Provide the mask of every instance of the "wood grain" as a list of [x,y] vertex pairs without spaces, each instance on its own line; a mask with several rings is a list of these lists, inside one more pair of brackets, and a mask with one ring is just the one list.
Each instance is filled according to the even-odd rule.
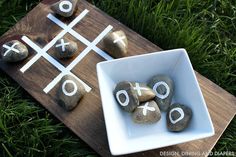
[[[7,64],[0,60],[0,68],[13,78],[17,82],[30,94],[77,135],[87,143],[102,156],[111,156],[108,146],[107,138],[98,85],[96,73],[96,63],[104,60],[94,52],[90,52],[72,71],[94,89],[84,97],[77,108],[71,112],[66,112],[57,105],[57,101],[55,96],[58,85],[48,94],[44,94],[43,90],[51,80],[55,78],[60,72],[46,60],[42,58],[38,61],[28,70],[23,75],[19,70],[26,62],[14,64]],[[140,153],[127,155],[128,156],[160,156],[160,151],[191,151],[209,152],[213,147],[235,115],[236,111],[236,98],[212,82],[202,76],[196,72],[197,77],[211,116],[216,133],[213,137],[164,148]],[[130,56],[134,55],[143,54],[149,52],[160,51],[161,49],[147,40],[90,4],[83,0],[81,0],[78,5],[79,8],[77,12],[72,18],[66,19],[61,18],[65,23],[69,23],[72,20],[85,9],[90,10],[89,14],[78,24],[73,29],[90,41],[93,41],[100,32],[109,24],[113,26],[115,31],[116,30],[122,29],[127,35],[129,42],[129,47],[128,51]],[[0,38],[0,46],[6,42],[13,39],[20,39],[22,35],[26,35],[30,38],[36,40],[36,36],[42,36],[43,42],[39,42],[40,47],[44,47],[46,43],[54,38],[61,29],[46,18],[47,14],[51,11],[48,6],[57,0],[44,0],[13,27]],[[36,54],[31,48],[28,60]],[[81,44],[79,52],[87,46]],[[61,63],[66,66],[69,62],[67,61]],[[98,47],[102,49],[102,46],[99,42]]]

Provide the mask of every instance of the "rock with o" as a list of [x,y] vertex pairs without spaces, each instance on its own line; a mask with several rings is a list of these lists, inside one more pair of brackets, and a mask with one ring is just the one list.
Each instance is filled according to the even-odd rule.
[[76,10],[78,0],[60,0],[60,1],[55,3],[51,6],[51,10],[53,11],[57,14],[64,17],[69,17],[73,15],[73,14]]
[[192,118],[192,112],[191,108],[185,105],[176,103],[172,105],[171,105],[168,110],[166,115],[167,123],[167,127],[169,131],[178,132],[182,131],[188,127]]
[[126,81],[124,81],[119,83],[118,83],[115,88],[114,93],[115,98],[117,102],[121,108],[128,112],[133,112],[135,108],[139,105],[139,100],[137,95],[131,83]]
[[63,108],[68,111],[70,111],[74,109],[79,103],[79,102],[85,94],[86,92],[84,86],[77,80],[72,76],[70,75],[65,75],[61,80],[59,84],[60,84],[59,88],[57,92],[58,104]]
[[170,105],[172,101],[172,99],[174,92],[174,83],[172,79],[169,76],[165,75],[157,75],[153,77],[152,77],[148,83],[148,86],[152,88],[156,95],[155,98],[155,100],[159,107],[161,111],[167,111],[167,110]]

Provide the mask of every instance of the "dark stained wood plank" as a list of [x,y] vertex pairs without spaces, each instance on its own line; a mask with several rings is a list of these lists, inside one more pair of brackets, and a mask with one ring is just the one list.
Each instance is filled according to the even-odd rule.
[[[32,67],[23,74],[19,70],[26,62],[15,64],[6,64],[0,60],[0,68],[13,78],[17,82],[30,94],[77,135],[87,143],[102,156],[111,156],[108,146],[107,138],[101,103],[97,80],[96,69],[96,63],[104,60],[92,50],[83,60],[76,65],[72,71],[94,89],[84,97],[77,108],[71,112],[65,112],[62,108],[58,107],[56,97],[56,91],[59,87],[59,84],[48,94],[44,94],[43,90],[51,80],[57,76],[60,72],[56,68],[43,58],[39,59]],[[197,77],[211,116],[216,133],[213,137],[159,149],[128,155],[126,156],[160,156],[160,151],[191,152],[209,152],[213,147],[235,115],[236,111],[236,98],[212,82],[202,76],[196,72]],[[129,47],[128,51],[130,56],[134,55],[143,54],[149,52],[160,51],[161,49],[147,40],[90,4],[83,0],[78,3],[78,11],[72,18],[66,19],[60,18],[64,23],[69,23],[86,8],[91,12],[78,24],[73,29],[92,42],[96,38],[99,33],[105,29],[107,25],[111,25],[115,28],[112,30],[123,30],[127,35],[129,42]],[[13,27],[0,38],[0,46],[7,41],[14,39],[20,39],[22,35],[26,35],[35,41],[37,36],[41,36],[46,41],[38,43],[42,48],[57,35],[62,29],[46,18],[47,14],[51,11],[48,6],[57,0],[44,0]],[[30,49],[30,57],[26,60],[30,60],[35,54],[34,50]],[[81,43],[78,54],[87,47]],[[73,59],[66,61],[59,61],[64,65],[68,65]],[[102,44],[99,42],[98,47],[102,49]],[[76,41],[68,34],[65,35]]]

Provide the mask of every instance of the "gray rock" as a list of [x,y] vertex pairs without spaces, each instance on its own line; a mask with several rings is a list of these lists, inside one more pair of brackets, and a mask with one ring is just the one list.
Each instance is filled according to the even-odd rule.
[[51,7],[52,11],[56,12],[55,13],[64,17],[68,17],[72,16],[75,11],[77,7],[76,8],[78,0],[61,0],[58,2],[54,3]]
[[176,104],[171,105],[168,110],[166,115],[167,123],[167,127],[169,131],[178,132],[183,130],[188,127],[189,124],[191,120],[192,116],[192,110],[188,107],[184,105],[176,103]]
[[139,124],[148,123],[153,123],[158,122],[161,118],[161,113],[158,106],[157,105],[155,101],[150,101],[148,102],[142,103],[141,105],[136,108],[132,116],[133,121],[136,123],[141,123]]
[[58,40],[55,45],[55,56],[61,59],[73,57],[76,53],[78,51],[78,47],[77,43],[71,40],[69,40],[65,38]]
[[131,82],[135,91],[138,96],[139,101],[142,102],[148,101],[154,98],[155,96],[155,92],[149,87],[145,84],[144,83],[132,82]]
[[29,53],[27,48],[24,44],[17,40],[14,40],[10,41],[6,43],[2,46],[1,51],[2,59],[7,62],[16,62],[21,61],[27,58]]
[[139,102],[138,97],[131,83],[126,81],[124,81],[117,84],[114,91],[114,95],[118,103],[122,108],[123,109],[128,112],[133,112],[135,108],[139,105]]
[[117,31],[109,33],[103,40],[103,43],[105,51],[111,55],[112,57],[119,58],[123,57],[127,55],[128,43],[127,37],[126,36],[124,32],[120,30],[121,31]]
[[148,86],[152,88],[156,94],[155,100],[159,107],[161,111],[167,111],[167,110],[171,103],[174,92],[174,84],[171,78],[167,76],[163,75],[157,75],[153,77],[152,77],[148,84]]
[[85,94],[86,92],[84,86],[77,80],[72,76],[70,75],[66,75],[61,79],[59,88],[57,92],[58,104],[66,110],[69,111],[73,110],[78,104],[79,102]]

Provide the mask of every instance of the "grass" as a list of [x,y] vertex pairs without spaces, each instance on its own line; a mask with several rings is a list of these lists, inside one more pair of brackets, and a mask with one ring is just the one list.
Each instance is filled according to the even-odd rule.
[[[93,0],[92,3],[131,28],[151,41],[164,49],[169,49],[182,47],[186,48],[189,53],[192,62],[195,69],[203,75],[216,83],[234,95],[236,95],[236,1],[226,0],[207,0],[203,1],[197,0],[163,0],[159,1],[155,0],[113,0]],[[18,85],[1,71],[0,79],[0,156],[97,156],[97,154],[66,128],[27,94]],[[0,34],[4,33],[36,5],[38,0],[13,0],[9,1],[5,0],[0,0]],[[230,125],[213,150],[216,151],[236,151],[236,117]]]

